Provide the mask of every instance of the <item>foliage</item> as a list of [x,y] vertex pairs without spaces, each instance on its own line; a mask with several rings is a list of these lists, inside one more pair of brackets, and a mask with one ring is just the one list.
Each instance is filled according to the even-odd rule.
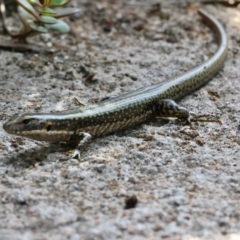
[[43,33],[46,33],[50,31],[55,31],[61,33],[67,33],[70,29],[67,23],[60,19],[60,18],[74,14],[80,11],[80,9],[70,8],[58,8],[70,2],[72,0],[14,0],[18,5],[18,12],[20,20],[23,26],[20,31],[17,35],[13,35],[8,32],[12,37],[20,42],[26,42],[26,37],[32,36]]

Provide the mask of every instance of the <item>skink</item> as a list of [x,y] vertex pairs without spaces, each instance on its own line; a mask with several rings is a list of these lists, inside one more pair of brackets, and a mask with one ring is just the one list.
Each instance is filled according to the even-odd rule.
[[219,47],[217,51],[208,61],[184,74],[169,81],[167,83],[154,85],[141,88],[135,91],[124,94],[118,97],[112,98],[93,105],[83,106],[65,111],[53,113],[28,113],[21,115],[15,115],[3,124],[3,128],[8,133],[42,141],[78,141],[79,143],[77,148],[71,157],[80,158],[80,153],[86,144],[92,137],[96,137],[139,124],[147,120],[157,117],[176,117],[182,119],[189,119],[190,113],[184,108],[176,104],[173,100],[177,100],[188,94],[198,88],[212,78],[222,66],[227,56],[227,36],[221,24],[212,16],[203,10],[199,10],[199,14],[203,17],[215,32],[219,42]]

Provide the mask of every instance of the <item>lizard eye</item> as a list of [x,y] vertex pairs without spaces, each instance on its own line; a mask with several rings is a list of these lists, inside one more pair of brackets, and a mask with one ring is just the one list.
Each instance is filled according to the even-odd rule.
[[26,119],[22,121],[22,124],[29,124],[31,120],[32,119]]

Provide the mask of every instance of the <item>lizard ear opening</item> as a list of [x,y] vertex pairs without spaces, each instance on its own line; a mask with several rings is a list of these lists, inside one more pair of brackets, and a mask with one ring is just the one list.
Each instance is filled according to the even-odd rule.
[[48,131],[52,130],[51,129],[51,125],[48,125],[46,129]]

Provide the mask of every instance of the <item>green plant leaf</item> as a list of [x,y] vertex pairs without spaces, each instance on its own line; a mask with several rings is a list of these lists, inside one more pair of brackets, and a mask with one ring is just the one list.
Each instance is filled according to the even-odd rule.
[[40,26],[33,22],[29,24],[29,25],[31,29],[36,31],[40,33],[47,33],[48,31],[48,29],[44,26]]
[[50,24],[55,24],[59,21],[55,18],[50,16],[41,16],[40,15],[39,20],[41,23]]
[[42,4],[38,1],[40,0],[29,0],[27,1],[31,4],[38,5],[38,6]]
[[29,24],[32,20],[32,22],[36,19],[23,8],[20,6],[18,6],[19,19],[20,19],[23,25],[22,29],[20,30],[20,34],[24,34],[30,31],[32,29],[29,26]]
[[25,28],[20,31],[21,33],[28,32],[31,28],[29,26],[30,23],[36,21],[36,19],[33,14],[32,14],[20,5],[18,7],[18,14],[21,21],[24,26],[24,27]]
[[42,15],[49,16],[54,16],[56,12],[50,8],[44,7],[42,8],[40,8],[39,11]]
[[33,16],[37,21],[38,19],[38,15],[36,11],[32,6],[27,0],[16,0],[16,1],[19,5],[20,6],[27,12]]
[[68,3],[69,2],[71,1],[69,0],[51,0],[49,5],[47,6],[52,7],[56,7],[64,5]]
[[54,31],[56,31],[60,33],[66,33],[70,30],[70,26],[69,28],[68,24],[61,20],[57,20],[59,21],[55,24],[49,24],[44,26],[49,30]]
[[35,17],[23,8],[20,6],[18,6],[18,12],[19,16],[23,22],[27,23],[28,22],[34,21],[35,19]]
[[59,18],[65,17],[79,12],[81,11],[81,9],[69,8],[64,8],[60,9],[56,9],[56,13],[54,17]]

